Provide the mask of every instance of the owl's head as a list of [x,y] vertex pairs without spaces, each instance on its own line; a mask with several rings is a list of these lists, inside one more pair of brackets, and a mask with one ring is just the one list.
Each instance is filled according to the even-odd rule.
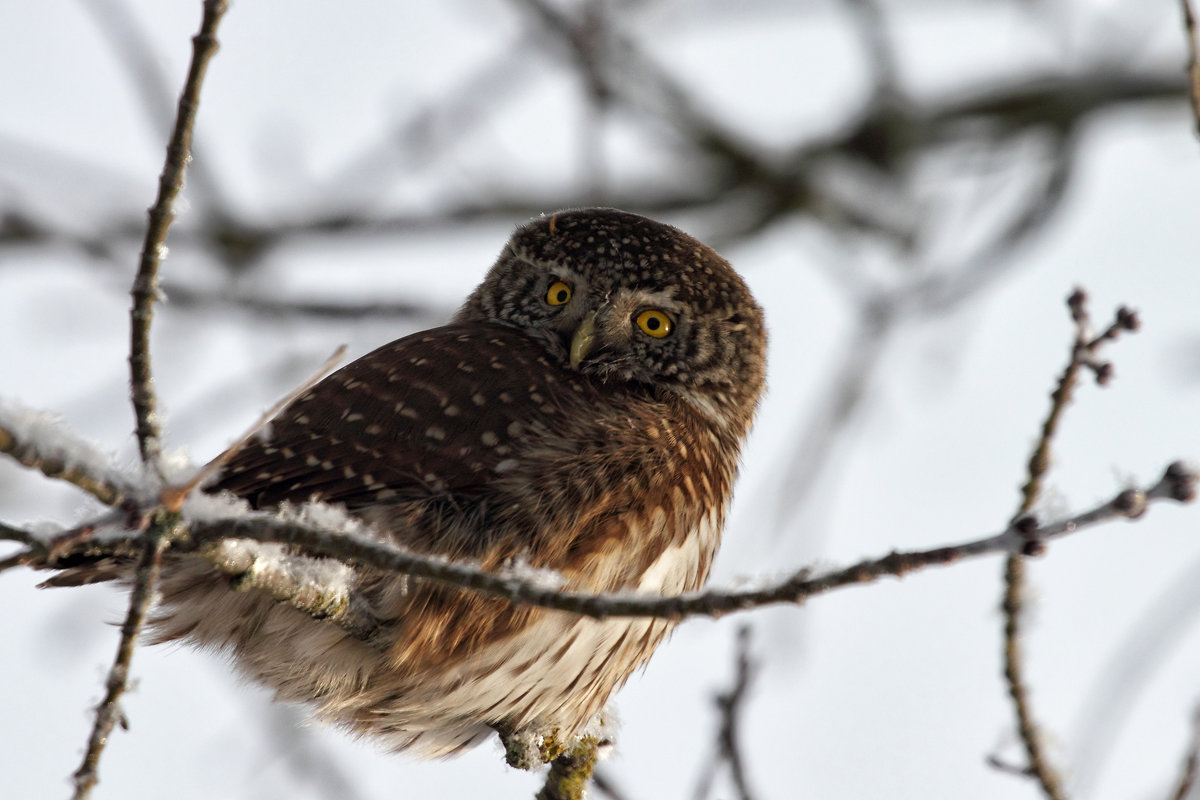
[[634,383],[683,396],[708,416],[723,417],[734,407],[751,414],[763,387],[765,372],[765,333],[761,310],[738,274],[714,250],[675,228],[637,215],[612,209],[568,210],[534,220],[516,230],[482,284],[472,293],[457,319],[509,324],[533,332],[565,367],[604,382]]

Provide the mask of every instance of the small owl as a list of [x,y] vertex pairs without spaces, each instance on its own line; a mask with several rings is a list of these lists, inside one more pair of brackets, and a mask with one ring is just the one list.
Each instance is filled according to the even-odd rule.
[[[405,548],[498,569],[517,562],[558,572],[570,591],[678,593],[702,587],[718,546],[742,447],[764,385],[766,338],[760,309],[740,277],[718,253],[673,227],[617,210],[584,208],[537,219],[516,230],[487,276],[448,325],[416,333],[379,348],[321,381],[272,420],[269,439],[249,443],[231,460],[214,490],[231,491],[259,509],[314,500],[338,504]],[[251,678],[273,688],[281,700],[307,703],[319,716],[395,748],[440,757],[473,745],[494,731],[556,731],[565,738],[577,735],[673,627],[662,619],[589,619],[364,568],[355,571],[353,592],[382,624],[370,644],[255,591],[234,591],[211,564],[180,557],[166,563],[154,627],[157,640],[183,640],[228,652]]]

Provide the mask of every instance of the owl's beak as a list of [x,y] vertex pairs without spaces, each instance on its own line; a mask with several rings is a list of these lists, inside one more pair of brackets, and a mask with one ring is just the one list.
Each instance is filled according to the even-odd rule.
[[594,346],[596,338],[596,332],[595,319],[596,315],[594,311],[587,314],[573,334],[569,352],[569,363],[572,368],[578,370],[580,363],[590,353]]

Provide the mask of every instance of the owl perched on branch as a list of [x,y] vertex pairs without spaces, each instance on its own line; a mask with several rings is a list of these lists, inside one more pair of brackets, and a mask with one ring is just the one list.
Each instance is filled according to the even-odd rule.
[[[515,231],[496,263],[450,324],[401,338],[335,372],[294,401],[270,423],[270,436],[238,451],[213,489],[232,492],[259,509],[314,500],[338,504],[405,548],[500,569],[517,562],[558,572],[568,591],[677,593],[698,589],[706,580],[720,538],[742,447],[764,386],[766,340],[761,311],[735,270],[714,251],[673,227],[617,210],[585,208],[536,219]],[[438,757],[469,747],[491,732],[554,731],[564,739],[577,735],[673,627],[668,619],[590,619],[362,567],[355,568],[352,592],[380,623],[370,642],[253,590],[236,592],[211,563],[180,555],[165,562],[154,630],[159,641],[182,640],[229,652],[250,677],[275,689],[280,699],[310,704],[318,715],[398,749]]]

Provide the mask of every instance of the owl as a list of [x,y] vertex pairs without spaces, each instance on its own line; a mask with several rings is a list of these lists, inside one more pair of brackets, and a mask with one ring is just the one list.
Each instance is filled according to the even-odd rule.
[[[742,448],[764,386],[766,339],[761,311],[739,275],[712,249],[671,226],[612,209],[582,209],[541,217],[517,229],[485,278],[449,324],[403,337],[336,371],[294,401],[269,424],[269,437],[249,443],[232,458],[212,491],[231,492],[260,510],[313,500],[339,505],[392,541],[412,551],[471,562],[496,571],[516,563],[556,571],[569,591],[677,594],[704,584],[719,543]],[[563,739],[578,735],[669,631],[670,620],[633,618],[590,619],[362,567],[353,572],[353,594],[381,623],[370,643],[255,591],[235,591],[211,563],[177,555],[165,563],[153,631],[157,641],[181,640],[229,653],[248,677],[274,689],[278,699],[309,705],[316,717],[421,756],[445,756],[474,745],[494,731],[556,731]]]

